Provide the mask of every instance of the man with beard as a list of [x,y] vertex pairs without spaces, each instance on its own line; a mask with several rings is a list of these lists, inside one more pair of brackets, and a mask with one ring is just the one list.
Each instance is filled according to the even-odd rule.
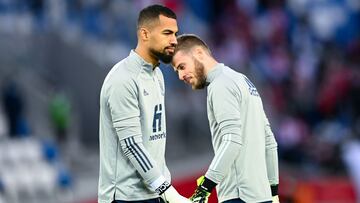
[[253,83],[244,75],[235,71],[214,59],[207,45],[198,37],[194,35],[182,35],[177,38],[178,43],[172,60],[172,64],[180,79],[191,85],[193,90],[207,87],[207,113],[212,136],[212,142],[215,154],[206,174],[198,179],[198,186],[190,199],[194,202],[206,202],[213,188],[217,187],[219,202],[233,203],[252,202],[279,202],[277,194],[278,182],[278,164],[277,145],[268,120],[263,109],[262,101]]
[[165,93],[163,76],[159,67],[159,60],[165,63],[170,63],[177,42],[176,37],[178,30],[175,13],[168,8],[160,5],[153,5],[143,9],[140,13],[138,19],[137,31],[138,43],[136,48],[130,52],[129,56],[118,63],[112,68],[106,77],[102,86],[100,98],[100,124],[99,128],[100,150],[100,170],[99,174],[98,203],[142,202],[151,203],[166,201],[172,203],[176,202],[185,203],[191,202],[179,194],[170,183],[170,174],[165,162],[165,149],[166,135],[164,93]]

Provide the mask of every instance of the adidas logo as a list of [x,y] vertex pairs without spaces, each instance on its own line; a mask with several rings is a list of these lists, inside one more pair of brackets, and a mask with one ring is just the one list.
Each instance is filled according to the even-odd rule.
[[144,88],[143,93],[144,96],[150,95],[149,94]]

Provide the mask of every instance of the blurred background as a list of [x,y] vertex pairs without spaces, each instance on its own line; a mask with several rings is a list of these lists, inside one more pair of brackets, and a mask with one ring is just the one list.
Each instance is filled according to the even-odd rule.
[[[136,46],[136,21],[139,10],[150,4],[158,3],[168,6],[177,13],[180,33],[195,33],[206,41],[219,61],[247,75],[255,84],[263,99],[264,107],[279,145],[280,173],[280,202],[310,203],[315,202],[347,203],[360,202],[360,1],[356,0],[198,0],[135,0],[0,0],[0,203],[37,202],[95,203],[97,199],[98,165],[98,129],[99,95],[103,79],[113,65],[128,55],[130,50]],[[161,65],[166,82],[167,128],[167,160],[175,187],[185,196],[192,195],[196,178],[205,172],[213,156],[206,110],[206,90],[194,91],[177,79],[176,75],[168,65]],[[216,195],[212,195],[211,202],[216,202]]]

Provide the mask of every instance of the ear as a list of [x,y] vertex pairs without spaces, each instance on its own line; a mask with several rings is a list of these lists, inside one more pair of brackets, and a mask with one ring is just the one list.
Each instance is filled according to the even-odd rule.
[[149,36],[150,34],[149,30],[148,30],[145,28],[140,28],[138,32],[139,32],[139,38],[144,41],[148,41],[149,40]]
[[197,45],[194,49],[194,53],[193,51],[195,57],[200,61],[203,61],[204,59],[205,53],[202,47],[198,46]]

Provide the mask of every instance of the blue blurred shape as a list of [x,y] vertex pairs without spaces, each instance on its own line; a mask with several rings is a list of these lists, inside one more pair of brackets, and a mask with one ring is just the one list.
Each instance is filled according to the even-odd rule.
[[69,171],[65,169],[60,169],[59,172],[58,179],[58,183],[61,188],[67,188],[71,187],[72,183],[72,177]]
[[1,179],[0,180],[0,192],[3,192],[5,188],[4,189],[4,185]]
[[28,137],[30,134],[30,129],[28,121],[23,117],[20,117],[17,122],[17,130],[16,128],[17,134],[21,137]]
[[59,151],[57,146],[56,143],[50,140],[47,140],[43,141],[43,153],[45,160],[46,160],[52,163],[58,160],[59,155]]

